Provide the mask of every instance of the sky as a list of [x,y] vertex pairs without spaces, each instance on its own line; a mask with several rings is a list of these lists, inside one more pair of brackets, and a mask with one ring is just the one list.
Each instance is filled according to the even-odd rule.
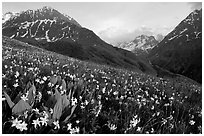
[[142,34],[150,35],[154,35],[156,38],[158,34],[166,35],[172,30],[195,9],[199,9],[202,7],[202,3],[198,2],[150,2],[89,2],[2,2],[2,12],[3,14],[10,11],[13,12],[17,12],[24,11],[30,9],[35,10],[43,7],[44,6],[48,6],[68,15],[75,19],[80,25],[89,29],[93,31],[102,39],[111,44],[115,44],[126,41],[131,41],[136,37]]

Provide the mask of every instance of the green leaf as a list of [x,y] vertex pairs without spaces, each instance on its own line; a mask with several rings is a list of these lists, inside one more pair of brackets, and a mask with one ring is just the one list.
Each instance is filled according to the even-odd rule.
[[55,89],[55,93],[54,96],[55,94],[55,98],[58,102],[58,98],[59,99],[61,95],[57,89],[56,87]]
[[71,82],[69,83],[68,84],[68,89],[70,89],[75,85]]
[[23,93],[26,93],[27,90],[32,87],[32,85],[30,81],[29,81],[26,86]]
[[62,90],[66,90],[66,83],[64,79],[62,79],[62,84],[61,82]]
[[21,99],[13,108],[12,111],[14,114],[19,114],[25,111],[26,110],[32,109],[31,108],[31,107],[28,103]]
[[66,95],[62,95],[64,96],[61,96],[62,100],[62,108],[64,111],[65,107],[67,107],[70,103],[70,101],[68,100]]
[[36,88],[33,84],[28,91],[28,102],[31,106],[32,102],[33,104],[35,100],[35,96]]
[[4,91],[4,95],[9,106],[11,108],[15,105],[11,100],[10,96],[5,92]]
[[80,86],[84,85],[83,84],[83,80],[81,79],[79,79],[78,84]]
[[50,81],[54,86],[57,82],[57,78],[58,79],[56,76],[52,76],[50,80]]
[[55,120],[56,119],[60,119],[60,118],[62,114],[62,109],[63,111],[62,106],[62,97],[59,97],[56,104],[55,105],[53,111],[53,119]]
[[68,100],[70,100],[72,96],[71,97],[72,93],[72,90],[70,88],[68,96]]
[[13,101],[15,105],[16,104],[21,100],[21,97],[22,93],[20,91]]
[[57,76],[57,83],[60,84],[62,80],[61,76]]
[[71,113],[71,108],[68,104],[67,108],[66,106],[61,116],[59,122],[60,120],[60,122],[65,120],[67,116],[69,116]]
[[68,100],[66,95],[61,96],[58,90],[56,88],[55,90],[55,98],[57,101],[57,102],[54,107],[53,112],[53,119],[60,119],[60,118],[62,114],[62,112],[65,108],[66,107],[70,104],[69,100]]
[[55,98],[55,96],[50,96],[45,104],[45,106],[49,108],[53,108],[57,101]]
[[69,116],[68,115],[64,121],[65,122],[67,122],[70,118],[75,110],[75,109],[77,106],[78,105],[74,105],[71,109],[71,112]]

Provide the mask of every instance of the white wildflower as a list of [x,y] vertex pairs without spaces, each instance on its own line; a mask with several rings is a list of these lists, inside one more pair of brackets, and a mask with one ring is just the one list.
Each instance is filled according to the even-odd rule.
[[106,88],[105,86],[102,90],[102,93],[105,93]]
[[78,125],[80,121],[78,120],[76,120],[76,122]]
[[27,125],[29,124],[25,123],[25,121],[21,124],[19,124],[17,129],[20,129],[20,131],[27,130]]
[[137,115],[135,116],[134,116],[132,120],[130,122],[130,127],[135,127],[140,121],[140,117],[139,119]]
[[60,128],[58,119],[57,121],[54,121],[53,123],[55,126],[54,130],[55,129],[59,129]]
[[136,131],[140,132],[142,129],[142,127],[137,127],[137,130]]
[[72,102],[72,106],[76,105],[77,103],[77,99],[76,98],[72,98],[71,100]]
[[34,80],[38,83],[40,82],[40,79],[36,78],[38,79]]
[[29,100],[28,99],[24,94],[22,97],[21,95],[21,99],[25,101]]
[[45,82],[47,79],[47,77],[44,76],[43,79]]
[[74,127],[76,128],[70,129],[70,134],[74,134],[79,133],[79,127]]
[[49,111],[50,111],[50,114],[53,114],[53,109],[51,107]]
[[194,120],[190,120],[189,123],[190,125],[194,125],[195,123],[195,121]]
[[41,121],[43,127],[43,125],[47,126],[47,122],[50,121],[45,117],[40,117],[40,123]]
[[16,83],[13,85],[15,88],[19,86],[18,83]]
[[116,130],[117,128],[115,124],[110,124],[108,125],[110,129],[111,130]]
[[18,120],[16,117],[16,119],[12,121],[12,126],[10,127],[14,127],[18,128],[20,123],[22,122],[22,120]]
[[39,114],[39,109],[37,108],[31,110],[34,111],[38,114]]
[[72,125],[73,124],[69,123],[67,125],[67,130],[71,130],[72,129]]
[[112,94],[117,95],[119,93],[116,91]]
[[162,123],[163,125],[167,123],[167,120],[162,118]]
[[16,78],[20,75],[18,71],[17,70],[15,76]]
[[36,129],[38,125],[40,128],[40,124],[39,117],[37,120],[33,120],[33,123],[31,124],[33,124]]
[[52,94],[52,91],[47,91],[48,94]]

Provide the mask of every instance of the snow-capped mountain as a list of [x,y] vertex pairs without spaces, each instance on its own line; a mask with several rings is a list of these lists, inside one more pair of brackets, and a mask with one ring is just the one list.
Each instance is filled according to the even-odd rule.
[[2,17],[2,23],[4,23],[9,20],[15,18],[13,17],[17,17],[19,14],[20,13],[12,12],[9,12],[5,13]]
[[[38,41],[42,41],[53,42],[63,39],[68,38],[74,41],[75,40],[72,36],[73,33],[76,33],[72,30],[75,26],[81,27],[79,23],[72,18],[66,15],[64,15],[60,13],[56,10],[52,8],[48,7],[43,7],[43,8],[35,10],[28,10],[24,12],[22,12],[18,14],[9,14],[3,15],[8,18],[5,18],[2,27],[3,25],[3,33],[5,33],[11,38],[33,38]],[[16,32],[9,33],[11,28],[16,30]]]
[[135,39],[129,42],[120,43],[117,47],[130,51],[138,55],[140,55],[142,53],[147,53],[154,47],[158,44],[158,41],[153,37],[155,36],[150,36],[142,35],[135,38]]
[[202,80],[202,9],[198,10],[196,10],[191,13],[171,32],[155,47],[150,51],[149,57],[152,63],[166,69],[171,71],[172,72],[184,75],[193,79],[199,82],[203,81]]
[[128,51],[121,49],[116,48],[100,39],[94,32],[88,29],[83,27],[75,20],[69,16],[62,14],[56,10],[52,8],[48,7],[44,7],[36,10],[30,10],[24,11],[13,17],[9,19],[2,24],[2,35],[19,40],[39,47],[65,55],[83,60],[86,60],[109,65],[126,68],[137,70],[141,72],[154,71],[148,61],[143,59],[138,58],[132,53]]

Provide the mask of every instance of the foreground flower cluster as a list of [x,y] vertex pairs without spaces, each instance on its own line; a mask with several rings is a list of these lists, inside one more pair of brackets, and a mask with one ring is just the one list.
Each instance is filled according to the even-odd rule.
[[2,116],[3,133],[67,133],[71,134],[82,133],[140,133],[144,134],[149,133],[201,133],[202,127],[202,110],[201,87],[195,83],[190,81],[177,79],[177,80],[164,79],[126,70],[113,68],[110,67],[77,60],[26,45],[26,49],[22,44],[14,44],[8,41],[3,41],[3,55],[2,59],[3,73],[2,77],[3,95]]

